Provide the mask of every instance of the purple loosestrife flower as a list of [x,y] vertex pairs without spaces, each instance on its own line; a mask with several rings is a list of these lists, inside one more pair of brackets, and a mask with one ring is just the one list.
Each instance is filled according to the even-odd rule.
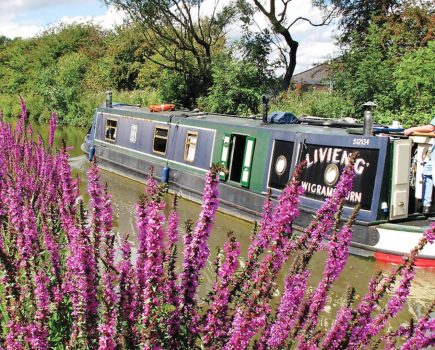
[[410,291],[411,283],[414,277],[414,271],[412,265],[405,269],[401,271],[402,276],[402,280],[400,281],[399,285],[394,294],[388,301],[384,311],[379,314],[368,326],[368,330],[367,335],[362,341],[363,344],[367,344],[371,337],[373,337],[377,334],[384,328],[389,317],[395,317],[405,304]]
[[304,327],[306,332],[311,328],[312,329],[316,327],[318,320],[319,314],[323,309],[326,303],[326,299],[330,289],[335,280],[337,279],[344,268],[348,257],[348,250],[352,234],[351,227],[353,220],[350,220],[348,224],[344,225],[337,235],[334,235],[328,246],[328,259],[323,273],[323,277],[318,286],[306,303],[309,307],[308,315],[305,317],[301,327]]
[[44,271],[40,271],[34,275],[35,287],[36,308],[35,319],[27,328],[27,333],[28,341],[34,350],[45,350],[49,349],[48,340],[49,333],[48,328],[48,322],[50,314],[49,305],[50,307],[50,299],[48,290],[49,280]]
[[162,283],[163,277],[164,229],[164,216],[161,214],[165,206],[159,197],[160,193],[156,181],[150,176],[147,182],[146,193],[152,198],[145,198],[136,206],[136,213],[138,232],[138,238],[139,244],[136,265],[136,270],[139,290],[138,290],[137,301],[141,308],[139,311],[141,318],[141,336],[142,346],[158,347],[160,342],[156,325],[157,310],[163,303],[162,297],[164,290]]
[[244,313],[241,308],[238,308],[234,317],[230,334],[230,338],[223,349],[226,350],[246,350],[252,338],[257,332],[258,330],[266,324],[267,313],[270,312],[269,307],[265,305],[259,305],[253,309],[249,308],[244,309],[249,311]]
[[[93,163],[87,173],[88,177],[88,191],[90,198],[89,204],[91,216],[90,221],[90,226],[94,251],[95,260],[97,261],[100,255],[100,247],[101,237],[105,230],[105,224],[104,220],[109,221],[105,216],[107,216],[106,213],[104,193],[102,187],[99,182],[100,171],[96,164],[97,163]],[[108,215],[111,216],[111,213]]]
[[430,318],[429,314],[427,314],[420,318],[417,324],[411,337],[409,337],[400,350],[406,350],[425,349],[430,347],[435,346],[435,318]]
[[166,245],[166,256],[169,257],[171,249],[171,247],[175,245],[177,243],[179,234],[178,231],[179,220],[179,216],[178,212],[174,209],[175,210],[172,210],[168,218],[167,238]]
[[303,163],[295,172],[294,178],[286,187],[278,199],[278,204],[275,210],[273,220],[270,229],[271,236],[276,238],[271,240],[273,243],[272,253],[274,257],[272,263],[272,273],[278,273],[281,268],[283,263],[287,260],[291,251],[295,246],[294,242],[291,239],[293,230],[292,228],[292,224],[294,220],[299,214],[298,206],[300,202],[300,197],[303,193],[303,189],[299,181],[299,173],[304,165]]
[[51,117],[49,123],[49,128],[50,126],[49,133],[49,146],[52,147],[54,142],[55,132],[56,131],[57,119],[56,113],[52,112]]
[[112,216],[111,197],[108,193],[106,184],[103,196],[102,218],[104,238],[104,252],[103,256],[104,262],[104,268],[102,274],[104,305],[104,309],[101,322],[98,328],[100,333],[99,342],[99,350],[113,350],[116,346],[115,338],[118,315],[116,307],[119,298],[115,290],[116,276],[114,273],[114,235],[112,229]]
[[22,217],[23,210],[23,206],[22,197],[20,192],[13,183],[8,183],[7,186],[6,199],[5,201],[7,209],[7,214],[10,221],[14,230],[18,232],[23,232],[24,228],[23,215]]
[[62,301],[62,292],[61,288],[63,279],[63,276],[61,260],[59,249],[59,244],[57,243],[53,233],[46,225],[42,226],[43,239],[45,247],[49,254],[50,258],[51,268],[51,272],[56,278],[56,284],[54,285],[52,290],[53,294],[54,302],[58,303]]
[[293,328],[297,319],[297,311],[304,296],[307,285],[307,281],[309,276],[309,271],[307,270],[296,274],[291,274],[286,278],[285,285],[285,289],[278,309],[276,321],[272,325],[268,334],[268,339],[262,339],[263,342],[267,340],[267,345],[272,349],[281,349],[284,345],[286,340],[290,334],[291,329]]
[[[179,234],[178,230],[179,220],[179,215],[176,209],[177,196],[175,196],[174,201],[173,208],[168,218],[168,224],[166,236],[165,259],[164,264],[165,270],[164,283],[165,303],[174,306],[175,309],[170,314],[167,321],[168,329],[168,334],[171,336],[177,335],[181,321],[180,304],[180,287],[177,282],[178,278],[178,275],[175,270],[176,266],[177,248],[176,244],[177,244]],[[178,344],[172,344],[172,347],[176,347]]]
[[356,311],[357,312],[356,319],[350,330],[349,343],[349,348],[354,348],[361,340],[365,339],[368,333],[369,329],[368,325],[372,322],[372,314],[383,294],[394,282],[398,273],[399,273],[402,267],[399,267],[386,278],[381,281],[378,276],[372,278],[369,283],[369,287],[368,291],[361,301]]
[[248,344],[252,336],[262,327],[266,326],[266,319],[271,309],[268,303],[271,296],[271,292],[273,285],[273,279],[275,275],[273,268],[274,257],[272,253],[265,256],[258,269],[254,273],[252,279],[247,281],[243,287],[246,296],[240,300],[238,310],[236,313],[237,321],[234,317],[229,335],[230,339],[227,343],[233,346],[238,342],[239,334],[242,330],[244,334],[243,342]]
[[135,328],[138,319],[136,303],[137,301],[137,282],[135,272],[131,263],[131,245],[128,241],[128,236],[123,236],[121,239],[120,246],[121,258],[116,267],[118,274],[119,291],[120,299],[118,305],[118,311],[119,315],[118,320],[123,340],[127,347],[130,348],[137,343],[138,335]]
[[12,320],[7,323],[7,326],[8,332],[5,340],[6,350],[22,350],[23,346],[22,341],[25,329],[24,331],[23,327],[20,324],[13,320]]
[[97,328],[98,305],[97,294],[97,265],[94,259],[94,253],[93,248],[89,245],[90,237],[89,230],[84,227],[79,228],[75,227],[70,229],[70,235],[71,239],[68,247],[69,255],[66,262],[67,270],[64,284],[64,288],[68,293],[72,302],[73,309],[72,314],[74,321],[73,334],[71,338],[71,347],[78,341],[78,344],[92,342],[96,334]]
[[251,243],[248,248],[248,262],[255,258],[256,255],[262,252],[266,249],[271,238],[270,237],[271,232],[270,231],[270,227],[273,220],[273,205],[270,194],[265,201],[263,205],[262,217],[259,231]]
[[[149,210],[148,205],[151,200],[150,198],[142,198],[140,202],[136,206],[136,219],[138,247],[136,265],[137,278],[138,282],[139,294],[142,295],[145,283],[145,265],[147,249],[147,236],[148,214]],[[145,192],[150,196],[156,195],[158,191],[157,184],[153,177],[153,171],[151,168],[151,174],[147,180],[145,188]]]
[[142,318],[143,326],[150,330],[150,338],[144,338],[144,344],[148,344],[153,347],[158,346],[159,340],[157,334],[156,324],[153,324],[152,319],[155,315],[156,309],[160,307],[163,302],[161,295],[163,288],[162,284],[163,270],[162,266],[163,262],[163,242],[164,232],[163,228],[164,222],[164,217],[161,213],[165,205],[157,200],[150,202],[148,210],[148,222],[146,226],[146,239],[145,243],[146,249],[146,255],[144,267],[145,277],[145,281],[142,299],[143,303]]
[[345,338],[351,321],[352,321],[352,312],[350,308],[346,307],[338,310],[336,320],[332,327],[329,330],[321,344],[321,348],[324,349],[333,350],[340,349],[342,340]]
[[215,169],[211,169],[206,173],[202,209],[200,215],[189,243],[184,249],[184,253],[183,270],[181,278],[181,286],[184,299],[184,303],[185,307],[189,308],[195,299],[196,292],[198,287],[200,271],[205,265],[209,256],[209,249],[207,243],[212,227],[213,220],[218,207],[218,192],[217,188],[219,181],[218,173]]
[[58,203],[60,211],[60,214],[62,225],[67,235],[68,239],[70,239],[69,234],[70,230],[74,225],[74,218],[76,214],[75,204],[77,198],[75,195],[75,190],[74,185],[72,181],[71,174],[71,170],[68,161],[68,155],[64,147],[57,157],[58,170],[60,181],[61,195],[58,199]]
[[316,222],[310,225],[298,239],[298,243],[299,245],[305,241],[308,249],[313,251],[317,250],[322,241],[326,236],[332,227],[335,221],[334,218],[335,214],[339,208],[340,204],[346,197],[352,188],[355,173],[353,167],[353,159],[350,159],[349,164],[344,168],[336,187],[333,192],[332,196],[328,198],[317,212],[316,217]]
[[432,223],[428,229],[424,231],[423,235],[426,239],[428,243],[433,244],[435,241],[435,223]]
[[99,342],[99,350],[112,350],[116,349],[116,335],[117,337],[116,328],[116,318],[114,317],[110,317],[110,318],[98,327],[100,333]]
[[67,292],[72,303],[72,307],[73,327],[71,337],[70,346],[78,345],[86,339],[86,309],[88,296],[87,295],[87,282],[84,265],[85,261],[83,247],[78,237],[79,236],[78,229],[73,229],[77,232],[71,233],[72,237],[68,246],[69,255],[66,261],[66,275],[63,289]]
[[207,349],[220,349],[223,341],[227,336],[231,324],[230,319],[227,315],[230,292],[229,285],[234,274],[238,267],[238,257],[240,253],[240,244],[235,240],[234,236],[230,235],[229,239],[224,246],[225,259],[218,271],[219,282],[214,285],[214,296],[208,311],[205,323],[203,341]]

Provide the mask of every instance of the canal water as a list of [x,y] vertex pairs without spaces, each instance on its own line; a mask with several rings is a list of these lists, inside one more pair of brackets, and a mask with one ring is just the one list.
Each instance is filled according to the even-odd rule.
[[[371,259],[354,256],[350,256],[346,267],[330,293],[328,303],[321,321],[326,327],[330,324],[337,308],[343,305],[348,287],[352,286],[356,289],[358,298],[367,291],[367,287],[370,277],[380,270],[387,272],[395,267],[392,265],[379,263]],[[128,233],[135,244],[135,221],[134,217],[135,205],[144,188],[142,184],[112,173],[102,171],[101,181],[106,182],[112,195],[115,225],[119,232]],[[391,324],[395,328],[401,323],[409,321],[410,317],[419,317],[434,300],[435,290],[435,269],[417,269],[408,301],[405,307]],[[229,230],[233,231],[236,237],[241,244],[242,253],[246,252],[252,230],[253,224],[222,213],[218,213],[210,240],[210,248],[214,256],[218,247],[222,246]],[[86,172],[90,164],[80,150],[80,146],[84,139],[86,131],[78,128],[58,128],[55,140],[57,147],[62,144],[62,140],[69,146],[73,147],[69,152],[71,157],[70,161],[74,174],[80,175],[82,195],[86,192]],[[184,222],[188,219],[196,220],[200,209],[198,204],[183,199],[179,199],[180,222]],[[318,253],[311,264],[312,274],[310,285],[314,288],[322,276],[325,261],[326,253]],[[210,264],[204,274],[203,294],[213,284],[211,267]],[[35,125],[34,130],[43,136],[46,141],[48,137],[48,127]],[[169,194],[167,201],[169,207],[172,199]],[[283,279],[286,271],[283,271]]]

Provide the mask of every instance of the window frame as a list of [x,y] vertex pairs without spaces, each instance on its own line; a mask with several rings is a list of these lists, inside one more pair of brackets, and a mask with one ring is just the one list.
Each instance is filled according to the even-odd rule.
[[[163,126],[155,125],[154,127],[153,140],[153,144],[152,146],[153,152],[158,154],[165,155],[167,150],[167,146],[169,138],[169,126]],[[165,149],[164,153],[155,149],[155,142],[156,138],[166,140]],[[166,137],[158,136],[157,133],[157,129],[167,130],[167,135]]]
[[[184,161],[191,163],[193,163],[195,159],[196,155],[196,151],[198,143],[198,131],[187,131],[186,134],[184,150]],[[195,147],[195,149],[192,161],[188,159],[188,146],[194,144]],[[196,136],[196,140],[195,143],[189,142],[189,136]]]
[[[106,141],[113,142],[115,142],[117,137],[117,132],[118,124],[119,120],[115,118],[106,118],[105,127],[104,137]],[[107,132],[109,128],[114,129],[115,129],[114,135],[115,135],[113,139],[107,137]],[[110,126],[109,123],[111,121],[116,123],[116,125],[114,126]]]

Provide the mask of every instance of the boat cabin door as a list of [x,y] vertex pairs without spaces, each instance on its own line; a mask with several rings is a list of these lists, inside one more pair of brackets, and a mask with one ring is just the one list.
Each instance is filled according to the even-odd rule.
[[389,220],[396,220],[408,217],[409,195],[410,169],[412,141],[408,139],[405,140],[397,140],[393,141],[393,152],[392,175],[391,181],[390,204],[389,212],[390,214]]
[[228,173],[221,172],[220,176],[222,180],[227,180],[238,183],[245,187],[249,187],[251,170],[255,144],[255,138],[246,135],[238,134],[229,134],[225,133],[223,143],[221,157],[221,163],[228,171]]

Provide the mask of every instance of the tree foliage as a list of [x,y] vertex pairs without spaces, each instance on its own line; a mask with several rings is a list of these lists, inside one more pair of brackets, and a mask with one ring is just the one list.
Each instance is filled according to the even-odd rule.
[[186,86],[199,86],[198,94],[204,94],[211,85],[211,66],[216,48],[223,45],[228,27],[235,17],[236,12],[232,4],[219,7],[219,1],[215,0],[212,9],[205,5],[205,0],[194,1],[190,0],[167,1],[151,0],[143,1],[137,0],[105,0],[105,4],[112,5],[126,12],[131,20],[141,26],[144,40],[147,44],[143,54],[147,59],[164,68],[179,73],[184,77]]
[[[434,91],[433,44],[435,23],[434,6],[428,3],[398,1],[344,0],[337,1],[317,0],[312,4],[325,10],[323,20],[315,24],[310,18],[292,17],[295,3],[288,0],[237,1],[237,14],[233,5],[218,7],[219,1],[213,1],[214,8],[206,7],[204,1],[179,0],[171,7],[166,2],[157,10],[158,1],[119,0],[119,6],[136,3],[130,10],[151,9],[149,13],[131,13],[130,21],[110,32],[91,24],[58,25],[31,39],[10,39],[0,36],[0,98],[5,116],[20,114],[13,102],[19,94],[27,99],[31,118],[43,121],[48,120],[51,110],[57,110],[60,123],[83,125],[89,124],[94,108],[102,101],[105,90],[113,90],[116,101],[138,104],[174,103],[183,108],[201,107],[215,112],[235,114],[253,114],[258,110],[261,95],[277,96],[274,106],[297,113],[312,114],[323,116],[361,116],[361,105],[368,100],[375,100],[378,105],[377,122],[387,123],[398,118],[404,125],[425,123],[434,112]],[[319,25],[328,22],[337,12],[341,15],[339,24],[344,34],[339,40],[343,52],[340,58],[333,60],[334,93],[290,93],[287,88],[297,56],[297,43],[292,36],[293,25],[300,21]],[[270,17],[269,26],[260,31],[252,30],[253,19],[262,13],[258,3]],[[230,23],[235,24],[236,18],[240,20],[241,37],[237,43],[230,42],[226,32]],[[270,59],[278,41],[283,43],[279,60]],[[277,77],[277,70],[286,67],[285,77]],[[288,46],[284,36],[288,38],[296,50]],[[154,28],[145,24],[152,20]],[[159,31],[164,37],[161,41],[158,37]]]
[[401,119],[404,125],[420,122],[408,117],[417,113],[417,117],[421,119],[427,118],[434,112],[434,86],[433,77],[435,73],[433,64],[429,57],[433,50],[432,45],[427,44],[433,40],[434,30],[434,19],[433,12],[425,6],[419,7],[406,7],[387,16],[374,17],[368,26],[366,33],[356,31],[352,32],[351,44],[340,59],[335,61],[334,85],[337,90],[353,101],[358,113],[361,113],[362,104],[369,100],[374,100],[378,104],[382,122],[389,122],[393,119]]
[[314,3],[318,6],[322,6],[326,9],[331,6],[335,8],[339,26],[341,33],[339,40],[340,43],[345,44],[349,44],[352,40],[354,38],[353,33],[367,33],[371,21],[373,17],[384,18],[401,7],[406,1],[400,0],[315,0]]

